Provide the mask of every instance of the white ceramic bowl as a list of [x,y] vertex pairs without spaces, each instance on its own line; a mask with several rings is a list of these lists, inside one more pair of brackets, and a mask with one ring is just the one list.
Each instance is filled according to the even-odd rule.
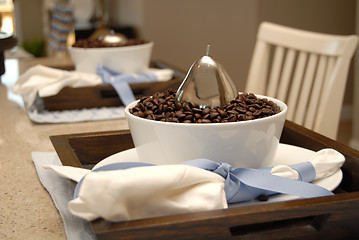
[[151,58],[152,49],[154,44],[152,41],[148,43],[131,46],[116,47],[94,48],[90,48],[70,47],[69,50],[72,59],[75,65],[76,71],[91,73],[96,74],[96,66],[100,63],[112,70],[116,72],[127,73],[140,73],[145,71],[149,66]]
[[259,168],[271,166],[273,160],[277,149],[284,124],[286,118],[287,108],[286,104],[276,99],[259,95],[255,95],[259,98],[266,98],[277,104],[280,108],[281,112],[271,116],[259,119],[238,122],[222,123],[197,124],[193,123],[174,123],[149,120],[135,116],[129,112],[129,109],[135,106],[137,101],[130,104],[125,108],[125,113],[130,129],[131,133],[140,161],[156,164],[175,164],[199,158],[206,158],[218,162],[224,162],[228,163],[233,167]]

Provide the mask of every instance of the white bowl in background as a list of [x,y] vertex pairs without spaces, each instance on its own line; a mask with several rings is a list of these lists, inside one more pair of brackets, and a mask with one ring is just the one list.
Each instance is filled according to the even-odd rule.
[[259,95],[255,95],[259,98],[266,98],[277,104],[280,108],[281,112],[268,117],[252,120],[238,122],[197,124],[195,123],[175,123],[150,120],[138,117],[130,113],[129,109],[134,107],[138,103],[136,101],[128,105],[125,110],[125,114],[128,122],[131,133],[140,161],[156,164],[177,164],[182,162],[199,158],[204,158],[219,162],[225,162],[234,167],[259,168],[271,166],[273,160],[276,153],[286,117],[287,107],[285,103],[276,99]]
[[96,74],[96,69],[98,64],[100,63],[106,67],[116,72],[127,73],[139,73],[144,72],[148,69],[150,62],[151,58],[152,50],[154,43],[152,42],[142,44],[130,46],[114,47],[92,48],[70,47],[69,50],[72,59],[75,65],[75,70],[82,72],[92,73]]

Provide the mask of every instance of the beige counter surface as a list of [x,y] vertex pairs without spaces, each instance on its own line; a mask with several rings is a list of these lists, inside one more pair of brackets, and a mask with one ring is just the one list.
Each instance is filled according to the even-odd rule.
[[22,106],[17,101],[19,97],[10,93],[8,89],[16,80],[19,71],[14,65],[18,64],[17,60],[7,61],[6,75],[2,77],[2,84],[0,84],[0,171],[0,239],[50,239],[54,240],[59,239],[67,239],[64,230],[61,218],[49,194],[43,187],[38,178],[31,156],[31,151],[55,151],[48,137],[54,135],[76,133],[115,130],[128,128],[126,120],[115,120],[88,122],[68,124],[36,124],[31,122]]

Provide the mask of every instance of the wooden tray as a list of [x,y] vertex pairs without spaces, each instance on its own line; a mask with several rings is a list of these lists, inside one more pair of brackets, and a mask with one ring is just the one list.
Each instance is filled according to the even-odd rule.
[[[123,104],[114,88],[110,85],[99,85],[99,86],[75,88],[68,87],[64,88],[56,95],[42,98],[45,109],[49,111],[53,111],[70,110],[87,108],[110,107],[123,106]],[[154,61],[150,64],[152,68],[167,69],[172,69],[174,72],[174,78],[168,81],[158,82],[135,83],[129,84],[137,100],[138,99],[144,96],[152,95],[156,92],[160,92],[165,91],[170,88],[176,91],[186,75],[180,70],[178,70],[172,66],[160,61]],[[73,69],[60,67],[60,69],[67,70],[75,70]]]
[[[342,183],[335,191],[335,196],[309,199],[305,199],[238,207],[220,210],[202,212],[115,223],[109,222],[100,219],[90,222],[93,231],[99,240],[104,239],[229,239],[233,238],[248,239],[344,239],[352,239],[359,234],[359,178],[359,152],[330,139],[311,131],[291,122],[287,121],[282,135],[281,142],[306,148],[316,151],[328,147],[336,149],[346,156],[346,161],[342,169],[344,175]],[[90,167],[106,157],[118,152],[134,147],[129,130],[122,131],[116,131],[78,134],[51,136],[51,141],[64,165],[79,167]]]
[[[110,107],[123,106],[123,104],[114,88],[110,85],[97,85],[99,86],[87,87],[75,88],[67,87],[62,89],[58,94],[54,96],[46,97],[42,98],[46,110],[51,111],[70,110],[87,108]],[[155,82],[137,83],[129,84],[137,100],[138,99],[144,96],[152,95],[156,92],[161,92],[166,90],[170,88],[176,91],[183,79],[172,79],[172,80],[161,82]]]

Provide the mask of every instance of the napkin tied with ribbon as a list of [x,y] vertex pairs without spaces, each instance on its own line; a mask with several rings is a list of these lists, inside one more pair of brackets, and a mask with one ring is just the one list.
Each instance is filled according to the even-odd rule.
[[101,65],[97,66],[97,75],[89,73],[74,71],[69,71],[57,69],[41,65],[37,65],[30,68],[19,77],[12,90],[17,94],[23,96],[29,106],[33,105],[37,96],[42,97],[47,97],[56,95],[65,87],[89,87],[104,84],[111,84],[114,88],[125,105],[126,105],[135,100],[132,90],[129,86],[129,83],[157,81],[166,81],[172,79],[173,71],[169,69],[156,69],[150,68],[143,73],[133,74],[123,74],[114,72]]
[[46,97],[53,96],[57,94],[65,87],[81,87],[94,86],[98,85],[102,83],[102,79],[98,76],[94,74],[87,73],[62,70],[44,66],[42,65],[37,65],[30,68],[24,73],[18,79],[12,89],[15,93],[20,95],[24,97],[27,102],[28,106],[32,106],[38,94],[41,97]]
[[198,211],[226,208],[228,203],[233,203],[249,201],[261,195],[269,195],[279,193],[290,194],[306,198],[334,195],[329,190],[304,181],[311,181],[327,177],[339,170],[345,160],[343,155],[332,149],[324,149],[314,154],[307,162],[288,166],[282,165],[271,168],[258,169],[232,168],[228,163],[217,163],[207,159],[197,159],[177,165],[154,165],[146,163],[132,162],[122,162],[109,164],[93,170],[87,170],[81,169],[79,173],[76,168],[65,166],[46,166],[64,177],[70,178],[78,182],[75,191],[73,200],[69,202],[69,209],[75,215],[89,220],[93,220],[99,217],[112,221],[120,221]]
[[69,202],[69,209],[75,215],[89,220],[93,220],[100,217],[110,221],[119,221],[130,220],[192,212],[227,208],[227,203],[223,189],[224,179],[219,175],[205,171],[195,167],[185,166],[162,165],[156,166],[136,167],[123,170],[98,171],[92,172],[85,177],[81,183],[81,188],[77,188],[73,200]]

